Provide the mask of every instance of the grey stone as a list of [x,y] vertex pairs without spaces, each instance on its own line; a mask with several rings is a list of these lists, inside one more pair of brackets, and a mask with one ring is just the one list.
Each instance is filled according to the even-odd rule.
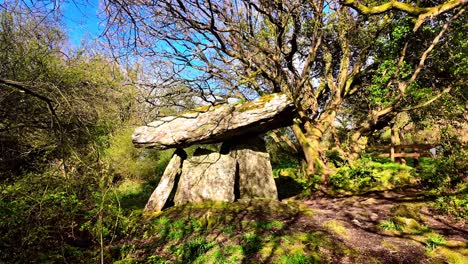
[[206,152],[206,150],[196,150],[193,157],[184,162],[180,179],[174,199],[175,205],[180,205],[188,203],[193,203],[209,201],[220,201],[233,202],[235,198],[234,195],[234,184],[236,164],[235,159],[228,155],[224,155],[214,152]]
[[147,203],[145,207],[145,211],[150,212],[159,211],[163,208],[173,189],[176,181],[181,172],[183,163],[187,156],[184,150],[178,148],[174,153],[165,170],[156,189],[154,190]]
[[225,143],[231,145],[222,147],[223,151],[229,147],[231,156],[236,159],[237,167],[239,190],[240,199],[266,198],[267,199],[278,199],[278,194],[272,171],[269,154],[266,149],[265,141],[260,137],[253,137],[249,139],[244,139],[238,143]]
[[212,106],[205,106],[182,114],[178,116],[168,116],[144,126],[136,128],[132,136],[133,144],[137,147],[149,147],[159,149],[164,149],[178,147],[182,148],[195,144],[202,144],[222,142],[229,140],[235,137],[259,134],[275,128],[291,125],[295,114],[295,108],[293,102],[284,94],[272,94],[241,104],[227,104]]

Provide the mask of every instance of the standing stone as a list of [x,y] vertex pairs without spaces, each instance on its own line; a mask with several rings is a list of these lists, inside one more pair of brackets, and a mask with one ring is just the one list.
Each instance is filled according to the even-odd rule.
[[249,139],[243,139],[238,143],[229,143],[230,155],[237,160],[237,170],[239,181],[239,194],[241,199],[265,198],[270,199],[278,199],[278,194],[275,182],[273,177],[272,168],[269,155],[267,151],[265,141],[260,137],[256,136]]
[[234,195],[234,185],[236,165],[235,159],[228,155],[224,155],[204,149],[197,149],[192,157],[184,162],[180,179],[174,199],[175,205],[180,205],[188,203],[193,203],[209,201],[220,201],[233,202],[235,198]]
[[181,172],[183,162],[187,155],[183,149],[177,149],[174,153],[161,178],[159,183],[157,187],[152,194],[147,203],[145,207],[145,211],[150,212],[156,211],[160,211],[164,206],[170,194],[174,187],[176,181]]

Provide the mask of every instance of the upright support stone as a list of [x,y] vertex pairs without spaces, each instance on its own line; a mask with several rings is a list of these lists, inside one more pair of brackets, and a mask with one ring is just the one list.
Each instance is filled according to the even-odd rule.
[[243,139],[238,143],[229,143],[230,155],[237,160],[237,175],[239,182],[239,191],[241,199],[266,198],[269,199],[278,199],[278,194],[272,171],[269,154],[266,149],[265,141],[260,137],[256,136],[249,139]]
[[150,197],[145,207],[145,211],[150,212],[159,211],[163,208],[173,189],[175,184],[178,177],[181,173],[183,163],[187,156],[186,152],[182,149],[177,149],[174,153],[162,176],[158,185]]
[[197,149],[193,157],[185,161],[182,168],[182,172],[174,199],[175,205],[208,201],[221,201],[232,202],[235,200],[234,193],[234,185],[236,164],[235,159],[228,155],[224,155],[204,149]]

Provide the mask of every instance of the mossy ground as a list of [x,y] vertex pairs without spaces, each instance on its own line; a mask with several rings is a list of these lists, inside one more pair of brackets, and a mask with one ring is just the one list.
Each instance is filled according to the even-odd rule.
[[[300,171],[295,167],[288,171],[288,166],[275,169],[276,182],[281,201],[255,200],[240,200],[234,203],[214,203],[193,204],[169,208],[159,213],[143,214],[141,209],[150,193],[145,183],[132,184],[125,181],[118,190],[123,209],[132,214],[130,227],[125,237],[111,243],[104,250],[106,263],[315,263],[468,263],[468,237],[465,223],[438,213],[435,206],[438,196],[420,189],[406,187],[409,178],[412,182],[411,169],[400,165],[382,165],[368,162],[369,166],[349,169],[351,173],[341,175],[358,175],[375,179],[368,188],[355,193],[337,192],[335,196],[303,191],[309,187],[297,180],[296,174]],[[351,181],[356,180],[351,177],[342,180]]]
[[318,197],[308,200],[271,201],[265,200],[245,201],[241,200],[234,203],[213,203],[193,204],[170,208],[160,213],[140,215],[134,229],[130,230],[126,237],[105,248],[106,262],[129,263],[404,263],[467,263],[468,253],[466,233],[461,229],[446,230],[449,226],[438,221],[430,214],[428,204],[421,195],[387,191],[360,196],[336,197]]
[[347,255],[352,250],[339,241],[335,241],[327,229],[312,226],[308,228],[307,223],[302,222],[304,217],[309,217],[313,213],[306,207],[297,202],[283,203],[276,201],[241,201],[234,203],[215,203],[195,204],[172,208],[162,213],[143,216],[139,226],[133,233],[129,234],[129,241],[124,240],[118,245],[107,248],[107,259],[121,263],[296,263],[316,263],[331,262],[339,256]]

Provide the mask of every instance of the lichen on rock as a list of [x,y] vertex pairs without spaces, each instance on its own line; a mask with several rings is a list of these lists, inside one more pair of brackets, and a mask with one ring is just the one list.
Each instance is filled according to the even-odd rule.
[[248,135],[255,135],[263,133],[269,130],[291,125],[296,112],[293,102],[284,94],[270,94],[249,102],[238,104],[225,104],[217,106],[202,107],[176,116],[171,116],[165,117],[141,127],[136,128],[132,136],[132,141],[136,147],[147,147],[159,149],[178,148],[187,147],[194,144],[205,144],[222,142],[237,137]]

